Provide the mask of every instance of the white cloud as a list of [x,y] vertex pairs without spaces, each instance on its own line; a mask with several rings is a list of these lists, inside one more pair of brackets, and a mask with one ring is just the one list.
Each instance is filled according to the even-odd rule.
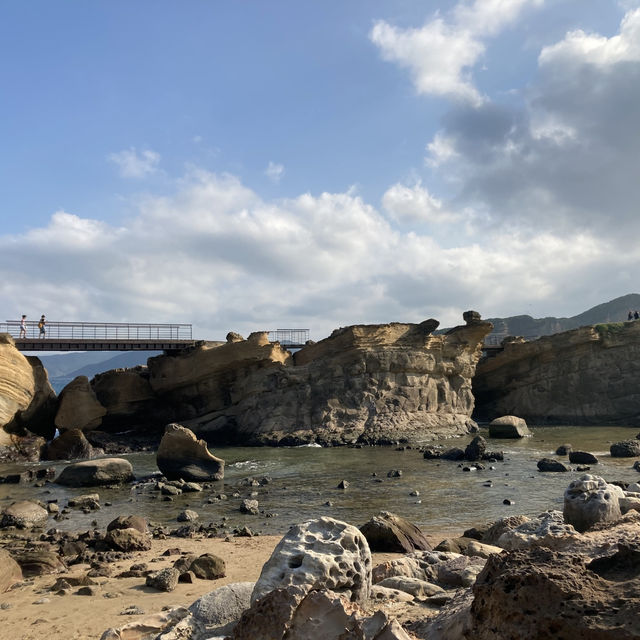
[[[148,196],[138,204],[138,214],[121,228],[59,211],[53,215],[50,224],[21,236],[0,236],[0,305],[61,320],[193,322],[197,338],[222,339],[228,330],[247,332],[284,326],[311,328],[314,339],[322,338],[339,326],[357,323],[416,321],[435,316],[445,326],[459,323],[464,309],[475,308],[485,315],[515,314],[533,301],[565,301],[566,293],[584,281],[598,302],[607,299],[613,281],[620,277],[621,267],[638,268],[640,250],[622,256],[595,234],[583,233],[567,238],[555,233],[529,234],[498,227],[470,236],[457,232],[443,241],[430,232],[394,229],[380,212],[354,193],[302,194],[292,199],[266,201],[231,174],[218,175],[194,169],[183,179],[179,190],[168,196]],[[407,224],[413,219],[451,222],[445,207],[420,184],[409,187],[394,184],[385,195],[385,204]],[[575,313],[589,306],[581,299]]]
[[541,6],[544,0],[476,0],[472,3],[460,2],[454,7],[447,19],[437,16],[420,28],[401,29],[384,21],[376,22],[370,33],[370,40],[380,48],[383,59],[397,63],[410,71],[416,89],[418,93],[452,97],[478,106],[484,99],[473,84],[471,72],[485,50],[484,41],[494,36],[517,19],[526,8]]
[[115,153],[109,154],[108,160],[117,166],[122,177],[129,178],[143,178],[157,171],[158,165],[160,161],[160,154],[148,149],[144,149],[139,152],[134,147]]
[[284,174],[285,170],[283,165],[270,161],[264,173],[271,180],[276,183],[280,181]]

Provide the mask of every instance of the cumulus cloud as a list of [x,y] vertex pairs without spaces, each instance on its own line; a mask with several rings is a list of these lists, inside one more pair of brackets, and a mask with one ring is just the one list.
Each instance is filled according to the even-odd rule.
[[376,22],[370,33],[370,40],[379,47],[383,59],[397,63],[410,71],[416,89],[418,93],[452,97],[478,106],[484,99],[472,82],[471,71],[485,51],[485,41],[516,21],[526,8],[541,6],[544,0],[476,0],[470,3],[460,1],[445,18],[438,14],[420,28],[400,28],[383,21]]
[[160,154],[149,149],[145,149],[138,152],[133,146],[132,148],[109,154],[108,160],[117,166],[122,177],[129,178],[143,178],[157,171],[160,160]]
[[640,141],[635,133],[640,129],[640,44],[640,9],[628,11],[621,22],[619,32],[611,37],[579,31],[570,32],[560,41],[543,48],[539,56],[537,74],[524,95],[523,104],[504,106],[487,101],[480,105],[459,104],[445,115],[442,128],[427,147],[427,164],[453,186],[456,195],[443,205],[450,210],[469,208],[487,213],[487,224],[536,233],[570,234],[591,233],[617,240],[626,251],[640,229],[636,206],[640,198],[640,181],[637,176],[637,158],[640,153]]
[[[314,339],[325,337],[335,328],[346,324],[421,320],[435,316],[444,326],[461,323],[461,311],[473,307],[488,316],[527,311],[527,305],[537,301],[562,303],[565,290],[583,280],[601,303],[613,278],[620,281],[626,264],[637,264],[639,251],[621,256],[602,238],[586,232],[569,238],[549,232],[533,236],[498,228],[473,236],[457,233],[444,239],[435,232],[394,226],[381,211],[354,193],[304,193],[293,198],[269,201],[244,185],[238,177],[192,169],[173,194],[138,200],[136,215],[119,227],[65,212],[56,212],[48,225],[25,234],[0,236],[0,301],[5,308],[33,316],[43,312],[53,320],[192,322],[198,338],[222,339],[228,330],[247,332],[284,327],[310,328]],[[385,206],[405,219],[427,215],[429,221],[445,215],[443,207],[420,183],[410,187],[395,184],[385,194]]]
[[458,213],[447,211],[443,206],[442,201],[432,196],[420,181],[411,187],[400,183],[393,184],[384,194],[382,200],[383,206],[397,222],[411,223],[418,222],[441,224],[451,224],[460,221],[463,216]]
[[280,181],[284,174],[285,170],[283,165],[272,161],[270,161],[264,173],[271,180],[276,183]]

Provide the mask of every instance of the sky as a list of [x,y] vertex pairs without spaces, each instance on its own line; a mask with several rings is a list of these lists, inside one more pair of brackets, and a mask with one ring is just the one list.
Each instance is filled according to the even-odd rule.
[[343,325],[438,320],[446,327],[462,323],[462,312],[472,308],[484,316],[571,316],[619,296],[639,291],[640,232],[640,0],[270,0],[91,0],[0,0],[0,306],[6,319],[49,317],[50,321],[192,323],[196,338],[222,340],[227,333],[306,327],[317,341]]

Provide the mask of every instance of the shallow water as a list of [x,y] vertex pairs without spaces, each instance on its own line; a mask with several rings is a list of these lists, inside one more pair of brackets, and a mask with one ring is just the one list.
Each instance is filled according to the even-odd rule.
[[[610,458],[610,443],[635,438],[638,428],[604,427],[532,427],[533,436],[519,440],[489,439],[487,430],[481,428],[481,434],[487,438],[488,450],[504,450],[505,461],[491,464],[495,468],[465,473],[456,461],[425,460],[416,448],[397,452],[393,447],[339,448],[215,448],[214,453],[226,460],[225,479],[204,492],[184,494],[170,502],[164,501],[146,484],[127,486],[121,489],[68,488],[51,483],[39,489],[29,485],[0,485],[0,510],[16,499],[36,498],[44,501],[56,499],[62,508],[71,496],[95,492],[100,493],[101,505],[110,500],[113,505],[87,515],[75,510],[70,520],[52,521],[50,525],[62,530],[89,529],[94,519],[101,528],[118,515],[134,513],[145,516],[154,523],[177,526],[176,517],[185,507],[197,510],[203,523],[220,523],[224,516],[229,529],[246,524],[252,531],[266,534],[283,533],[293,524],[325,514],[359,526],[383,509],[407,518],[428,533],[458,533],[466,528],[509,515],[520,514],[534,515],[551,508],[562,509],[563,492],[571,480],[582,473],[539,473],[535,464],[541,457],[552,457],[559,444],[571,443],[574,449],[592,452],[601,460],[590,471],[609,480],[640,481],[640,474],[631,468],[635,459]],[[157,472],[154,454],[128,454],[138,478]],[[238,504],[256,490],[261,514],[256,516],[240,514]],[[239,487],[242,478],[270,476],[273,481],[264,487]],[[448,447],[465,446],[472,439],[468,437],[436,442]],[[28,465],[0,465],[0,474],[23,468]],[[207,504],[207,499],[225,492],[229,500]],[[387,472],[393,469],[403,470],[400,478],[387,478]],[[343,478],[351,484],[345,491],[335,488]],[[514,502],[510,507],[502,503],[506,497]],[[65,463],[56,463],[48,466],[63,468]],[[490,489],[482,484],[493,479]],[[233,499],[235,490],[242,495]],[[418,490],[418,498],[409,494]]]

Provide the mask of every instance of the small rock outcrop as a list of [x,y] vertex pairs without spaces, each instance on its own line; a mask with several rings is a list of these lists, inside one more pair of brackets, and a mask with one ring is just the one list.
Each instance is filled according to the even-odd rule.
[[360,530],[367,540],[371,551],[409,553],[418,550],[431,550],[431,546],[422,532],[419,528],[407,520],[389,512],[383,511],[361,526]]
[[210,453],[204,440],[198,440],[192,431],[178,424],[169,424],[166,428],[156,455],[157,466],[169,480],[204,481],[221,480],[224,476],[224,460],[218,458]]
[[542,458],[537,464],[538,470],[542,472],[567,472],[572,471],[570,467],[564,463],[558,460],[550,458]]
[[269,560],[265,563],[252,595],[252,603],[275,589],[294,588],[295,593],[303,596],[311,591],[328,589],[338,594],[343,594],[352,602],[366,603],[371,589],[371,553],[365,537],[355,526],[326,517],[322,517],[292,527],[277,545]]
[[56,480],[58,484],[69,486],[95,486],[127,483],[134,479],[132,464],[127,460],[120,458],[104,458],[95,460],[73,463],[64,468]]
[[610,523],[619,520],[621,516],[619,500],[624,497],[624,493],[620,487],[607,483],[602,477],[585,474],[578,479],[570,483],[564,494],[564,508],[563,513],[565,522],[572,525],[578,532],[584,532],[597,523]]

